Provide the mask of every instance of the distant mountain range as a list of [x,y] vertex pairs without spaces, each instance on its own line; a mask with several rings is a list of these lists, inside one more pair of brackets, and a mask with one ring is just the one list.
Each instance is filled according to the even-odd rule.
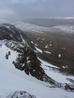
[[62,25],[74,25],[74,17],[50,17],[48,18],[41,18],[29,19],[25,19],[22,21],[27,22],[37,25],[47,27],[55,26]]

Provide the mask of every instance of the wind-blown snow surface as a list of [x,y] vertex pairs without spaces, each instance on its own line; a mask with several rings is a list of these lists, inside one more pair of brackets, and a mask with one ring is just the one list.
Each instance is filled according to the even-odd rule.
[[[18,53],[15,53],[17,52],[11,50],[8,48],[3,44],[2,43],[2,47],[0,43],[0,98],[6,98],[7,95],[12,92],[16,90],[23,90],[29,92],[29,93],[34,95],[38,98],[74,98],[74,93],[72,92],[68,92],[62,89],[58,88],[50,88],[50,85],[48,86],[49,85],[36,79],[30,76],[28,76],[23,72],[19,70],[16,69],[12,63],[12,60],[13,62],[16,58]],[[8,61],[5,57],[5,56],[8,51],[12,52],[11,53],[11,56],[10,54]]]

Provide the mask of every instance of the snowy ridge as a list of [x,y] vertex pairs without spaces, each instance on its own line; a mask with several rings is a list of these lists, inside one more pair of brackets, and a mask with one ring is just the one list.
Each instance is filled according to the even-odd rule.
[[57,67],[53,65],[48,63],[49,62],[44,61],[39,58],[40,62],[41,61],[43,69],[44,69],[48,76],[52,77],[52,78],[60,83],[69,83],[70,85],[71,82],[67,80],[67,78],[72,79],[74,80],[74,77],[72,76],[68,76],[64,74],[63,74],[58,71],[59,67]]
[[16,22],[14,25],[19,28],[23,30],[23,31],[34,32],[40,33],[44,33],[44,31],[49,31],[49,28],[48,27],[44,27],[33,24],[29,23],[20,22]]
[[[51,32],[60,32],[69,33],[73,33],[74,31],[74,25],[58,25],[56,26],[57,25],[54,26],[49,27],[51,26],[48,27],[40,26],[30,23],[26,23],[22,21],[17,21],[19,22],[15,21],[17,22],[12,22],[12,24],[16,26],[18,28],[24,31],[31,32],[32,32],[36,33],[34,32],[38,33]],[[10,29],[10,27],[4,24],[3,25],[4,26],[6,26],[6,28]],[[68,19],[67,17],[66,19]],[[2,24],[0,25],[2,26]]]
[[[30,39],[29,41],[28,39],[24,33],[20,30],[15,27],[15,26],[7,24],[5,24],[1,26],[0,29],[1,30],[0,35],[0,39],[4,39],[5,40],[6,38],[6,46],[12,50],[16,51],[17,53],[18,51],[18,56],[15,61],[11,62],[14,64],[15,68],[19,69],[19,70],[23,71],[27,74],[29,75],[30,74],[34,77],[40,80],[45,81],[49,83],[55,84],[55,81],[51,79],[51,78],[47,76],[43,69],[40,65],[41,65],[39,60],[38,60],[35,52],[34,51],[33,47],[30,46],[32,45],[27,43],[30,43]],[[6,59],[8,59],[11,53],[10,54],[10,50],[6,55]],[[14,36],[13,32],[16,32]],[[22,36],[22,32],[24,37],[24,39]],[[12,39],[10,35],[12,34]],[[19,37],[20,39],[20,40],[18,39]],[[6,27],[8,26],[9,28]],[[18,35],[20,36],[17,36]]]
[[47,32],[45,31],[50,32],[61,32],[59,31],[63,32],[68,33],[73,33],[74,31],[74,26],[72,25],[61,25],[57,26],[45,27],[32,24],[28,23],[18,22],[20,23],[16,23],[13,25],[17,25],[15,26],[25,31],[33,32],[42,33]]
[[68,19],[66,20],[70,19],[74,19],[74,17],[49,17],[49,19]]
[[57,26],[53,26],[51,29],[56,31],[56,30],[65,32],[72,33],[74,32],[74,26],[68,25],[61,25]]

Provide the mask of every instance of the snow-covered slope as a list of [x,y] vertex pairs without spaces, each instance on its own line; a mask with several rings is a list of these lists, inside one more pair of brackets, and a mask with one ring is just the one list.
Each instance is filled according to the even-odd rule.
[[[68,92],[63,89],[57,88],[51,88],[51,85],[48,84],[40,81],[35,78],[33,78],[33,77],[29,75],[29,76],[27,75],[23,72],[19,70],[15,69],[14,65],[12,63],[17,57],[17,55],[18,53],[12,50],[11,50],[5,46],[4,42],[1,42],[0,45],[0,97],[3,98],[8,98],[6,97],[11,94],[15,91],[23,91],[21,90],[29,92],[30,94],[34,95],[38,98],[50,98],[48,97],[55,98],[66,98],[64,97],[69,98],[74,98],[74,93],[72,92]],[[5,57],[6,55],[10,50],[11,54],[9,57],[9,59],[6,59]],[[11,98],[11,97],[7,97],[9,98]]]
[[[3,98],[12,98],[13,94],[15,96],[14,98],[18,96],[20,97],[18,98],[22,98],[23,95],[20,95],[20,91],[21,92],[27,97],[24,98],[29,98],[29,94],[27,93],[28,91],[31,95],[35,95],[38,98],[50,98],[48,97],[55,98],[63,98],[67,97],[68,98],[72,98],[74,97],[74,93],[70,91],[71,92],[66,91],[65,88],[65,83],[71,83],[69,84],[73,85],[73,82],[68,81],[70,80],[74,81],[74,77],[72,76],[67,76],[62,74],[58,71],[59,69],[59,67],[55,67],[55,66],[48,63],[42,60],[38,57],[37,58],[36,52],[44,53],[41,50],[35,46],[32,47],[30,41],[23,32],[12,25],[5,24],[0,26],[0,97]],[[22,91],[26,91],[26,95],[24,92]],[[35,98],[34,96],[31,97]],[[58,75],[58,79],[57,77]],[[36,48],[33,48],[34,47]],[[35,49],[37,50],[34,50]]]
[[53,26],[51,29],[51,31],[60,31],[68,33],[73,33],[74,31],[74,26],[72,25],[61,25],[57,26]]
[[53,79],[59,82],[64,84],[65,83],[69,83],[70,85],[71,82],[67,80],[69,79],[73,79],[74,81],[74,77],[69,75],[68,76],[62,73],[60,73],[59,69],[60,68],[53,65],[48,63],[49,62],[44,61],[39,58],[39,59],[41,62],[43,68],[48,76],[52,77]]

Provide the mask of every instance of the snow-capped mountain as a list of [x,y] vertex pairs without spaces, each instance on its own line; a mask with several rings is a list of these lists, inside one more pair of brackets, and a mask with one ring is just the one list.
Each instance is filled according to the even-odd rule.
[[74,33],[74,17],[48,17],[50,18],[45,18],[31,19],[23,19],[23,22],[19,21],[20,22],[15,22],[14,24],[25,31],[27,31],[32,32],[30,31],[39,33],[48,32],[59,32],[70,33]]
[[[21,32],[18,32],[20,31],[13,26],[11,25],[4,25],[6,26],[2,26],[1,28],[1,32],[2,34],[0,35],[0,39],[2,40],[6,39],[5,44],[7,47],[13,50],[18,52],[18,57],[15,59],[17,60],[12,62],[17,69],[18,67],[18,69],[26,72],[26,74],[30,75],[28,74],[30,74],[40,80],[55,84],[55,80],[54,82],[53,79],[52,79],[46,75],[44,71],[41,67],[40,61],[38,59],[35,52],[34,53],[34,49],[29,45],[27,40],[23,36]],[[8,56],[11,54],[9,53],[7,54],[6,55],[6,59],[8,59]],[[8,28],[7,26],[8,26],[10,27]],[[24,35],[25,37],[25,34]]]
[[[68,19],[71,17],[67,17],[63,18],[59,19],[61,18],[54,18],[42,19],[38,19],[30,21],[31,20],[27,21],[29,20],[24,21],[24,20],[22,21],[4,21],[7,22],[10,24],[12,22],[12,24],[16,26],[18,28],[19,28],[24,31],[29,32],[39,33],[50,32],[56,32],[69,33],[74,33],[74,18]],[[41,25],[37,24],[40,20]],[[6,25],[5,23],[4,25]],[[37,22],[34,22],[35,21]],[[43,21],[45,22],[42,22]],[[46,23],[48,24],[45,24]],[[43,24],[45,25],[42,25]]]
[[54,26],[50,29],[52,32],[55,31],[53,32],[58,31],[69,33],[74,33],[74,26],[72,25],[61,25],[57,26]]
[[[37,48],[31,41],[24,32],[12,25],[8,24],[4,24],[0,25],[0,80],[0,97],[3,98],[12,98],[13,95],[13,98],[48,98],[50,97],[55,98],[62,98],[66,97],[68,98],[72,98],[74,97],[74,93],[73,92],[67,93],[69,92],[65,90],[65,83],[68,83],[68,85],[74,85],[73,80],[74,82],[74,77],[72,76],[67,76],[64,74],[60,73],[59,68],[45,61],[38,57],[37,52],[41,52],[42,54],[42,51]],[[28,92],[30,93],[27,93]]]
[[64,25],[65,24],[61,25],[57,25],[46,27],[37,25],[30,23],[20,22],[16,22],[15,25],[19,28],[20,28],[25,31],[30,32],[40,33],[49,32],[56,32],[69,33],[74,33],[74,25],[66,25],[68,24]]

